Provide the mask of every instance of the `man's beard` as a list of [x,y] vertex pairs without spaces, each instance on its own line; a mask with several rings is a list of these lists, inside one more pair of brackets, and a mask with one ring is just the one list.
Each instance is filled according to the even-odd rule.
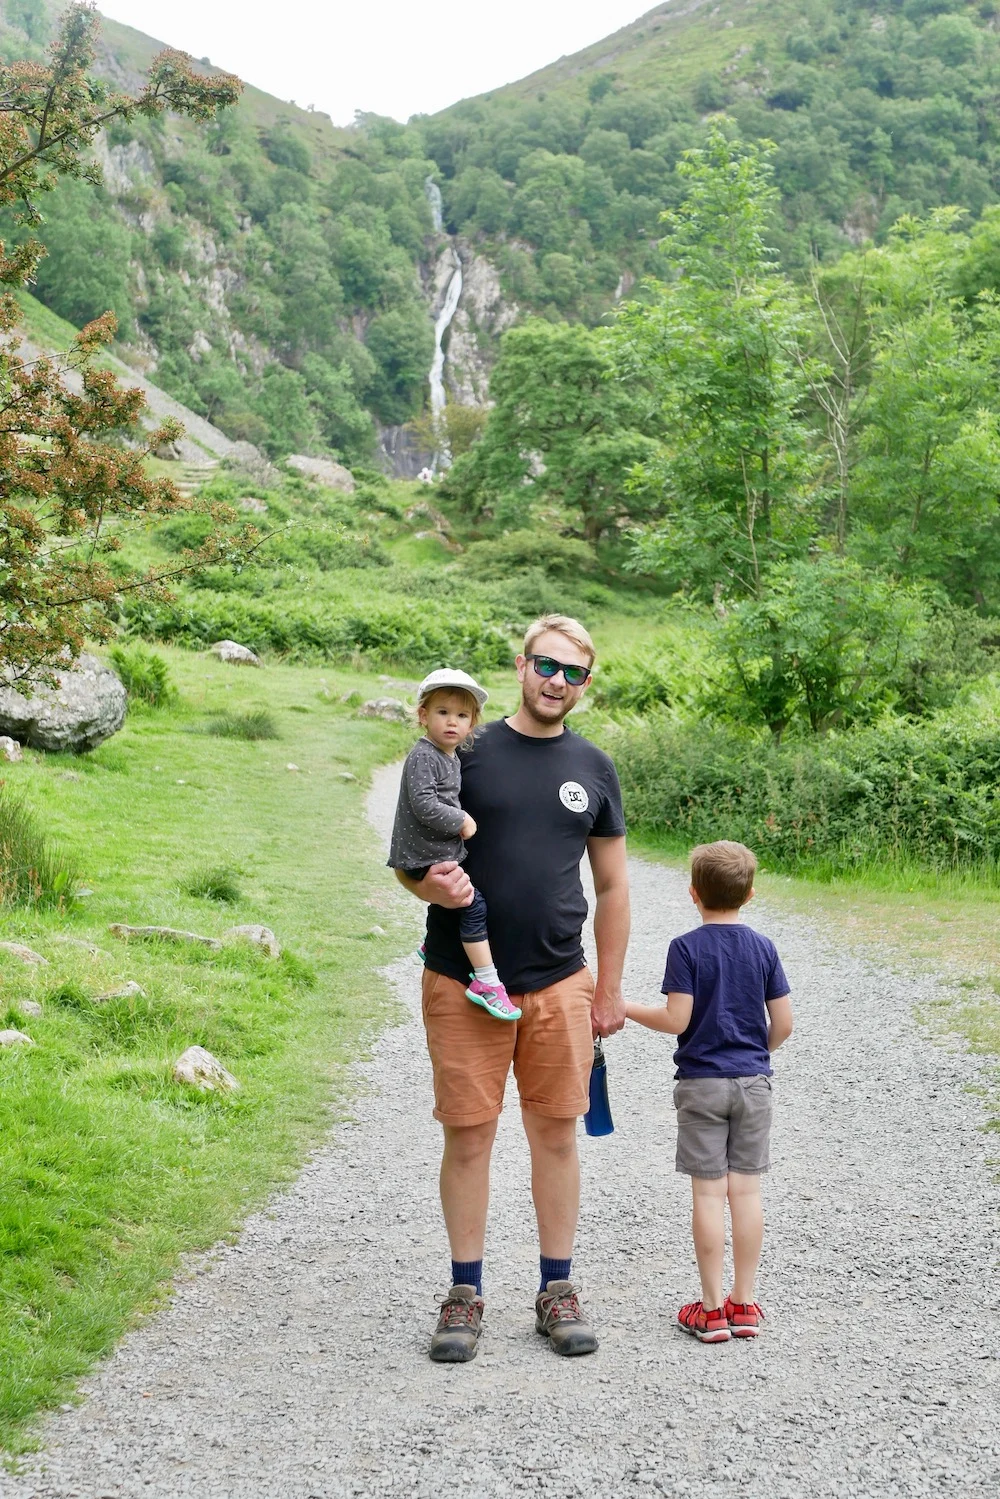
[[547,726],[562,722],[571,710],[573,705],[572,700],[567,697],[562,699],[559,704],[560,712],[555,712],[552,704],[547,710],[540,707],[541,695],[540,691],[534,702],[527,693],[522,689],[522,705],[527,714],[538,723]]

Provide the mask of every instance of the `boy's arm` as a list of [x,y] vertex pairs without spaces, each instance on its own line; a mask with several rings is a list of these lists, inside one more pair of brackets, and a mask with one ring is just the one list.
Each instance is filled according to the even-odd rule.
[[649,1006],[627,1003],[625,1007],[627,1019],[653,1030],[674,1035],[681,1035],[689,1027],[693,1008],[693,995],[671,991],[667,997],[667,1005]]
[[790,995],[785,995],[765,1002],[768,1019],[768,1049],[772,1054],[793,1034],[793,1019]]

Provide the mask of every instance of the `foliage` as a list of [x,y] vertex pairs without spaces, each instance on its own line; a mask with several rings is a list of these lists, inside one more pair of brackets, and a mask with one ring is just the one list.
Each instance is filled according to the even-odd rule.
[[227,904],[235,904],[240,900],[241,892],[236,872],[227,866],[213,866],[198,871],[189,877],[184,886],[186,893],[195,898],[204,898]]
[[157,708],[165,706],[175,698],[176,692],[170,678],[169,667],[163,657],[140,643],[136,642],[126,645],[115,646],[109,652],[109,657],[127,692],[130,700],[138,700],[151,707]]
[[75,864],[65,853],[55,847],[20,793],[0,782],[0,906],[21,906],[65,908],[72,904],[78,880]]
[[743,723],[766,725],[778,740],[790,725],[801,719],[816,733],[872,717],[897,699],[914,663],[921,656],[929,610],[919,590],[903,588],[848,561],[832,557],[789,563],[768,573],[762,597],[735,604],[717,634],[717,649],[726,667],[719,683],[708,693],[708,705]]
[[213,736],[249,741],[276,740],[280,735],[274,715],[267,709],[253,708],[242,711],[224,711],[209,718],[206,731]]
[[[94,366],[94,355],[114,335],[114,315],[106,314],[84,328],[62,368],[52,360],[24,358],[12,333],[20,315],[10,291],[0,297],[0,580],[0,662],[14,678],[46,669],[66,654],[77,655],[86,634],[105,639],[111,630],[109,615],[117,594],[147,589],[164,580],[153,575],[116,576],[108,564],[124,525],[183,506],[171,483],[146,477],[144,459],[179,431],[172,421],[127,448],[119,440],[134,429],[145,405],[141,391],[120,389],[110,374]],[[80,3],[66,11],[48,66],[18,63],[0,68],[0,208],[16,209],[17,222],[31,229],[41,220],[35,201],[61,178],[94,180],[95,172],[81,157],[101,128],[113,120],[155,119],[167,109],[205,120],[238,95],[240,84],[227,76],[201,77],[183,55],[165,51],[155,60],[144,86],[135,97],[117,93],[87,75],[93,58],[96,15]],[[21,288],[33,275],[43,249],[31,238],[8,250],[0,243],[0,286]],[[250,531],[239,541],[209,538],[202,559],[222,560],[242,554],[254,541]],[[72,369],[79,380],[74,389],[63,377]]]
[[660,715],[612,734],[606,741],[621,776],[628,822],[679,845],[725,837],[747,842],[771,868],[844,874],[871,864],[919,866],[936,870],[971,868],[995,873],[1000,865],[1000,722],[995,695],[989,707],[956,709],[919,723],[890,718],[846,734],[784,744],[731,729],[677,724]]
[[812,497],[809,432],[802,416],[808,386],[796,352],[804,327],[803,301],[786,277],[777,272],[765,235],[776,193],[766,147],[729,140],[720,125],[714,125],[705,148],[686,151],[677,169],[689,190],[683,204],[663,216],[669,233],[663,250],[676,278],[649,286],[649,299],[622,308],[615,343],[620,377],[645,387],[663,441],[659,452],[638,472],[644,488],[662,487],[667,517],[645,533],[639,552],[642,566],[664,572],[702,594],[760,594],[763,572],[795,547],[806,525]]
[[625,483],[628,470],[650,454],[653,444],[633,426],[635,409],[623,385],[614,381],[604,332],[531,320],[505,334],[490,388],[495,405],[481,437],[447,474],[442,488],[470,517],[491,519],[501,528],[522,528],[540,507],[556,508],[562,528],[592,544],[614,533],[626,522],[647,518],[656,508],[644,486]]

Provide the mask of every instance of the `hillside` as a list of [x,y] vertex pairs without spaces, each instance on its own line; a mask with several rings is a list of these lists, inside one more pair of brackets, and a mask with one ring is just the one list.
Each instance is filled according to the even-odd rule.
[[[122,357],[231,438],[258,443],[271,454],[331,450],[349,462],[370,461],[378,443],[388,465],[411,475],[429,454],[406,427],[427,405],[437,319],[451,292],[462,291],[452,320],[442,319],[443,397],[470,406],[484,402],[498,337],[521,314],[595,322],[658,261],[659,213],[680,199],[677,158],[704,137],[706,118],[725,110],[747,138],[772,138],[783,211],[773,236],[791,270],[884,234],[900,215],[954,202],[976,215],[997,198],[998,6],[945,0],[679,0],[661,5],[611,37],[506,88],[405,125],[369,116],[349,130],[248,87],[239,107],[206,129],[172,119],[120,127],[100,144],[105,186],[66,182],[44,203],[49,254],[35,288],[44,304],[77,326],[110,306],[120,316]],[[60,6],[57,0],[0,0],[0,56],[41,56]],[[132,86],[162,44],[108,20],[97,71]]]

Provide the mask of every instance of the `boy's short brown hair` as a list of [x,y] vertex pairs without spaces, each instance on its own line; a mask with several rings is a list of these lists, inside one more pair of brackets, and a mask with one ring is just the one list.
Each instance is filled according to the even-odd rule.
[[714,911],[735,910],[743,906],[750,896],[757,869],[757,858],[751,850],[739,842],[723,840],[708,844],[699,845],[692,850],[690,860],[692,885],[705,908]]

